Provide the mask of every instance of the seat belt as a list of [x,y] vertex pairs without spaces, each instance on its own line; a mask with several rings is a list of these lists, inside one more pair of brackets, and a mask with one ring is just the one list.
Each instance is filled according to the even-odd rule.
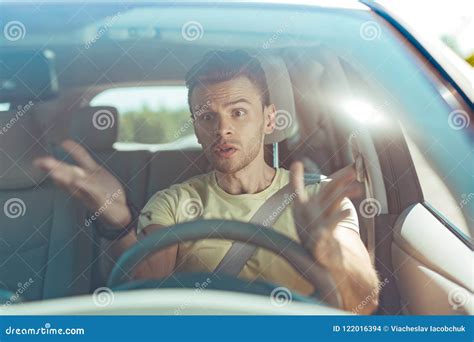
[[[286,199],[290,197],[291,187],[289,183],[272,195],[266,201],[255,213],[249,221],[252,223],[270,227],[274,224],[281,214],[291,202]],[[233,276],[237,276],[241,271],[247,262],[252,256],[257,248],[257,246],[238,241],[235,241],[216,268],[214,273],[224,273]],[[304,181],[305,185],[317,183],[326,178],[324,175],[320,175],[308,173],[304,175]]]
[[[89,293],[91,272],[89,265],[92,263],[92,243],[85,232],[83,224],[87,217],[87,209],[75,199],[70,197],[67,193],[60,189],[55,189],[53,207],[53,217],[52,226],[49,238],[50,240],[48,252],[48,259],[44,277],[43,294],[43,299],[55,298],[74,295]],[[74,160],[61,149],[52,147],[52,155],[59,159],[75,165]]]

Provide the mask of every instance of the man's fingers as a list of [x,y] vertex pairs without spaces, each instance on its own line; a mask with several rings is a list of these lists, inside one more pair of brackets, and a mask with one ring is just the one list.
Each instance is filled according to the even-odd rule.
[[290,183],[292,192],[296,194],[296,198],[297,202],[302,203],[306,203],[308,199],[308,196],[305,190],[304,179],[304,167],[302,161],[296,161],[291,164],[290,169]]
[[82,179],[75,182],[74,182],[72,195],[76,197],[81,199],[85,205],[91,209],[95,209],[95,204],[101,202],[101,198],[88,186],[87,181],[86,181]]
[[328,198],[330,196],[340,188],[344,188],[347,187],[356,180],[356,174],[355,169],[353,164],[352,164],[338,171],[330,176],[330,181],[324,183],[321,189],[318,193],[318,198],[320,199],[320,203],[324,203]]
[[333,230],[336,228],[339,223],[351,215],[351,210],[349,209],[345,209],[334,214],[327,219],[326,224],[327,228]]
[[362,193],[362,189],[361,185],[356,182],[350,183],[335,189],[333,192],[329,193],[323,198],[315,196],[312,198],[310,200],[311,205],[316,207],[317,205],[320,209],[321,213],[324,213],[324,215],[330,215],[333,213],[338,211],[344,198],[352,198],[359,197]]
[[52,157],[42,157],[34,160],[33,164],[37,167],[48,173],[51,178],[60,185],[65,187],[71,186],[76,179],[83,178],[86,176],[85,171],[78,167],[70,165],[64,162],[59,161]]
[[346,166],[331,174],[328,178],[335,180],[337,179],[349,177],[354,177],[354,179],[356,175],[355,164],[353,163]]
[[318,238],[323,234],[322,230],[326,230],[326,234],[334,230],[341,221],[345,219],[351,215],[351,209],[345,209],[334,214],[328,217],[319,225],[318,224],[319,229],[314,229],[309,232],[309,238],[312,243],[316,242]]
[[83,146],[72,140],[68,139],[63,141],[61,145],[65,151],[71,154],[73,158],[77,161],[78,165],[88,170],[92,170],[97,169],[98,165]]

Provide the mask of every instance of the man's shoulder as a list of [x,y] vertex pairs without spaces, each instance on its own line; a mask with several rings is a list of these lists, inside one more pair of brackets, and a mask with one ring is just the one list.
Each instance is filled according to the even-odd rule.
[[180,183],[173,184],[167,188],[157,192],[152,196],[155,198],[161,195],[165,195],[175,197],[181,197],[182,194],[187,193],[192,193],[201,192],[204,188],[208,186],[212,179],[212,172],[208,172],[210,173],[206,173],[194,176]]
[[181,183],[174,184],[167,188],[156,192],[148,201],[141,212],[138,228],[138,231],[151,224],[158,224],[164,226],[169,226],[180,221],[178,213],[180,206],[185,205],[184,209],[185,213],[191,212],[196,209],[196,205],[200,206],[199,200],[208,183],[211,179],[212,174],[208,173],[195,176]]
[[192,177],[183,182],[174,184],[169,187],[169,189],[181,189],[191,187],[191,188],[195,188],[201,186],[206,186],[212,181],[213,173],[214,172],[207,172],[209,173],[200,174]]

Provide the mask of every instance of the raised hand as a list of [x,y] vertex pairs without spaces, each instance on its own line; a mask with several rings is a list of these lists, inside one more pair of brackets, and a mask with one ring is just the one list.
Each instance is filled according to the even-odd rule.
[[109,172],[104,168],[97,164],[87,151],[79,144],[71,140],[65,140],[62,144],[63,149],[71,154],[78,165],[72,165],[58,160],[51,156],[39,158],[34,161],[35,166],[47,172],[54,182],[73,196],[83,202],[85,206],[95,211],[100,211],[100,219],[114,226],[121,227],[127,225],[131,219],[131,215],[127,205],[125,192],[119,181]]
[[339,223],[352,213],[349,209],[342,209],[341,205],[344,198],[360,196],[362,189],[356,180],[356,174],[354,165],[350,165],[338,171],[329,177],[331,181],[322,183],[320,191],[310,197],[306,191],[304,185],[304,170],[302,162],[294,162],[291,166],[291,179],[290,179],[292,190],[296,195],[295,201],[293,207],[293,216],[298,234],[302,243],[313,255],[315,259],[324,265],[327,258],[336,255],[339,248],[338,243],[333,234],[335,229]]

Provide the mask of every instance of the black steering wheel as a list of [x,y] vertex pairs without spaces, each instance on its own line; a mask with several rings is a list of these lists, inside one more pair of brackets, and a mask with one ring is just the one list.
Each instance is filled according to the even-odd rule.
[[[249,283],[241,279],[220,274],[218,276],[212,273],[187,274],[183,273],[164,279],[129,281],[133,269],[142,261],[151,255],[165,248],[182,242],[195,241],[203,239],[220,239],[240,241],[260,247],[280,255],[298,272],[317,289],[315,293],[316,299],[326,303],[333,307],[340,308],[342,303],[340,295],[328,271],[316,263],[310,254],[297,242],[283,235],[272,229],[256,224],[237,221],[212,219],[214,220],[198,220],[177,224],[154,232],[133,246],[120,257],[112,271],[108,280],[107,286],[112,289],[119,290],[172,287],[177,288],[194,288],[205,279],[212,277],[213,281],[212,289],[236,290],[245,286],[248,293],[265,294],[278,288],[276,285],[261,281]],[[295,295],[296,301],[304,296]]]

